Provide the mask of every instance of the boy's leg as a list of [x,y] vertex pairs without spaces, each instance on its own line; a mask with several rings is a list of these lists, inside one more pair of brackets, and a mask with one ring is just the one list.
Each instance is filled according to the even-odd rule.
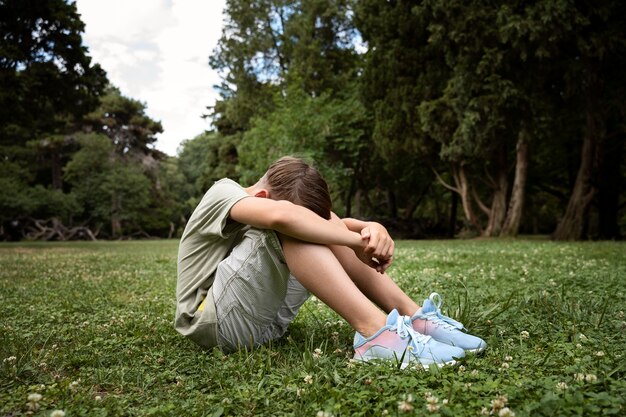
[[302,285],[340,315],[358,332],[367,337],[373,335],[385,325],[386,315],[377,308],[359,289],[348,275],[335,255],[328,246],[307,243],[281,234],[283,249],[289,269]]
[[[330,246],[331,250],[351,279],[363,294],[387,313],[396,308],[401,315],[412,316],[418,310],[419,306],[399,288],[395,282],[385,273],[381,274],[361,261],[354,253],[351,249],[343,246]],[[344,227],[346,226],[337,216],[333,215],[332,221]]]
[[[290,270],[300,283],[341,316],[357,331],[355,335],[355,359],[367,361],[374,359],[387,359],[401,362],[401,368],[411,363],[419,363],[425,366],[435,364],[439,366],[455,363],[455,359],[465,356],[463,350],[437,342],[433,339],[415,333],[408,318],[402,316],[394,309],[388,316],[375,306],[369,298],[365,296],[348,275],[337,257],[328,246],[303,242],[280,234],[286,260]],[[370,290],[376,286],[365,286]],[[383,290],[389,285],[383,285]]]
[[288,324],[295,316],[300,306],[307,299],[308,294],[301,285],[297,283],[287,267],[279,240],[275,232],[251,228],[247,231],[242,240],[218,266],[212,288],[218,322],[218,341],[221,348],[227,351],[235,350],[241,347],[255,347],[282,336]]

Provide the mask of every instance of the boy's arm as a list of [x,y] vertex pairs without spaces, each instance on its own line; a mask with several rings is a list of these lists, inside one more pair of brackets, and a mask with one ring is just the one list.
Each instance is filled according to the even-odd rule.
[[313,212],[303,207],[287,201],[278,201],[267,198],[249,197],[239,201],[230,209],[230,217],[235,221],[262,229],[271,229],[283,234],[308,242],[329,245],[339,245],[364,249],[365,244],[360,234],[354,231],[344,229],[322,218]]
[[[303,207],[287,201],[278,201],[265,198],[249,197],[239,201],[230,209],[230,218],[237,222],[250,225],[257,228],[274,230],[282,234],[307,242],[328,245],[339,245],[351,248],[360,260],[378,271],[382,273],[391,263],[391,257],[384,257],[383,253],[377,253],[375,249],[367,251],[369,235],[345,228],[322,218],[313,212]],[[375,257],[377,261],[371,260]]]

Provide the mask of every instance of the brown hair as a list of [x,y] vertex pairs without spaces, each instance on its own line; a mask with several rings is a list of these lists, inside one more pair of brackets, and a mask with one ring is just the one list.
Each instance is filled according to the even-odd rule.
[[332,205],[327,184],[317,169],[300,158],[285,156],[272,163],[268,169],[262,180],[269,189],[270,197],[275,200],[286,200],[309,209],[325,219],[330,219],[331,207]]

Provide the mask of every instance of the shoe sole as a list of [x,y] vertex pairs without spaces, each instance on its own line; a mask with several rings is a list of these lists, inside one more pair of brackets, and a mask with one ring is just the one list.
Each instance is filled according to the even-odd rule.
[[[442,368],[445,366],[452,366],[456,365],[457,361],[451,360],[443,363],[439,362],[433,362],[426,364],[416,361],[403,362],[400,366],[400,369],[403,370],[411,365],[420,366],[423,370],[428,371],[431,364],[435,364],[438,368]],[[377,363],[381,363],[397,365],[397,363],[392,359],[374,358],[370,359],[366,359],[354,357],[353,360],[363,363],[371,363],[369,362]]]
[[486,346],[484,347],[473,349],[469,349],[465,350],[466,353],[473,354],[479,354],[485,351],[487,347]]

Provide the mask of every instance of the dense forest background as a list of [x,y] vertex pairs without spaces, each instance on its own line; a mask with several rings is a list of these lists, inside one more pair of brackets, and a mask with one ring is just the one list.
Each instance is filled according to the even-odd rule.
[[62,0],[0,0],[0,240],[39,239],[48,240],[179,236],[192,210],[213,181],[226,176],[249,185],[257,180],[271,161],[284,154],[295,154],[315,160],[331,186],[335,211],[344,216],[381,219],[399,237],[505,236],[547,234],[558,240],[620,239],[626,230],[626,157],[626,3],[619,0],[594,1],[556,0],[490,2],[467,0],[382,1],[378,0],[227,0],[223,36],[208,62],[221,73],[220,99],[207,113],[215,129],[184,141],[174,158],[155,149],[156,136],[163,126],[145,114],[145,104],[126,96],[108,81],[105,72],[91,58],[81,39],[84,26],[73,3]]

